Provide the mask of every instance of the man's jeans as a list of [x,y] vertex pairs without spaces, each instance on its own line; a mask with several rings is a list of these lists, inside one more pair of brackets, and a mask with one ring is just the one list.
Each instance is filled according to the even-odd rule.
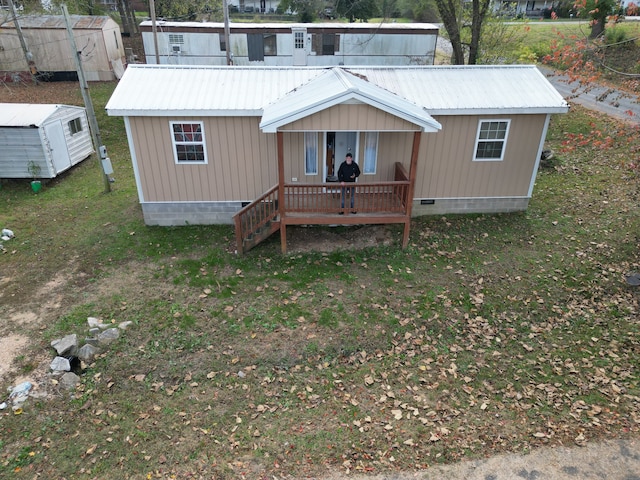
[[342,187],[341,192],[341,208],[344,208],[345,204],[345,197],[348,193],[350,196],[350,206],[352,210],[354,208],[355,192],[355,186],[352,187]]

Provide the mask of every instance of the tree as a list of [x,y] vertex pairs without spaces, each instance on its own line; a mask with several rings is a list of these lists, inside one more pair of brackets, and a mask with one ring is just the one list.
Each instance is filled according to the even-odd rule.
[[617,0],[577,0],[575,6],[580,17],[586,18],[590,18],[591,30],[590,38],[596,38],[603,34],[607,20],[610,15],[614,14],[618,4]]
[[335,5],[336,12],[341,16],[347,18],[351,22],[355,22],[357,19],[365,22],[370,18],[377,16],[379,13],[379,9],[376,0],[336,0]]
[[483,22],[488,13],[491,0],[471,0],[471,12],[468,8],[469,3],[455,0],[435,0],[436,4],[449,38],[453,51],[453,63],[460,65],[465,64],[465,49],[468,53],[467,64],[476,64],[478,60],[480,44]]
[[168,19],[177,20],[195,20],[199,14],[205,13],[218,8],[221,12],[221,0],[216,0],[212,1],[206,0],[155,0],[156,16]]
[[278,10],[282,12],[289,10],[296,13],[297,17],[300,22],[307,23],[314,22],[318,12],[321,8],[322,3],[318,0],[282,0],[278,6]]

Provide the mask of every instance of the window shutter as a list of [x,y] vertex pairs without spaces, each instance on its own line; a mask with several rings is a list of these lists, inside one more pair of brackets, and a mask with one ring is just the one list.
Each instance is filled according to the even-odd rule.
[[335,34],[334,41],[334,53],[340,51],[340,36],[339,34]]

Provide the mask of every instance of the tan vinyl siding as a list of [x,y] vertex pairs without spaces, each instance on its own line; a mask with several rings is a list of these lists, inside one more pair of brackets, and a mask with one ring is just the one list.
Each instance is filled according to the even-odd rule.
[[[252,200],[277,183],[276,135],[263,135],[258,128],[259,119],[253,117],[209,118],[153,117],[130,117],[131,127],[142,188],[145,201],[152,202],[175,201],[181,202],[194,201],[243,201]],[[203,121],[208,164],[175,164],[169,125],[170,120],[188,122]]]
[[[492,116],[444,116],[436,119],[442,124],[442,131],[422,135],[415,189],[415,198],[499,197],[527,196],[546,115],[527,115],[505,116],[494,115]],[[487,119],[507,119],[511,119],[505,154],[503,161],[473,161],[475,140],[479,121]],[[527,157],[523,157],[523,152],[529,152]]]
[[405,120],[368,105],[362,104],[341,104],[326,109],[317,113],[293,122],[279,129],[285,131],[418,131],[419,127]]

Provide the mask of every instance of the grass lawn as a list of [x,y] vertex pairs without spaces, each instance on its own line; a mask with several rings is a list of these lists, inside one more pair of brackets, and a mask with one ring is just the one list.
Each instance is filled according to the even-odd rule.
[[[638,289],[625,284],[625,274],[640,271],[638,250],[640,177],[632,165],[640,145],[636,129],[573,107],[570,114],[552,118],[548,141],[556,153],[552,165],[540,170],[530,207],[526,213],[415,218],[409,248],[394,246],[281,256],[277,237],[239,258],[233,252],[233,230],[230,226],[147,227],[142,223],[122,120],[101,113],[114,84],[106,83],[91,87],[103,136],[116,170],[113,192],[104,194],[97,161],[86,161],[33,195],[27,181],[5,181],[0,190],[0,225],[17,233],[0,256],[0,336],[30,339],[0,384],[3,392],[19,377],[36,379],[42,397],[30,398],[19,415],[8,409],[0,412],[0,478],[60,478],[301,478],[335,471],[373,473],[405,471],[508,451],[523,452],[545,445],[570,445],[607,438],[637,435],[640,419]],[[83,372],[81,386],[71,395],[59,389],[45,371],[54,355],[49,343],[70,332],[85,337],[89,315],[107,322],[134,322],[119,340]]]

